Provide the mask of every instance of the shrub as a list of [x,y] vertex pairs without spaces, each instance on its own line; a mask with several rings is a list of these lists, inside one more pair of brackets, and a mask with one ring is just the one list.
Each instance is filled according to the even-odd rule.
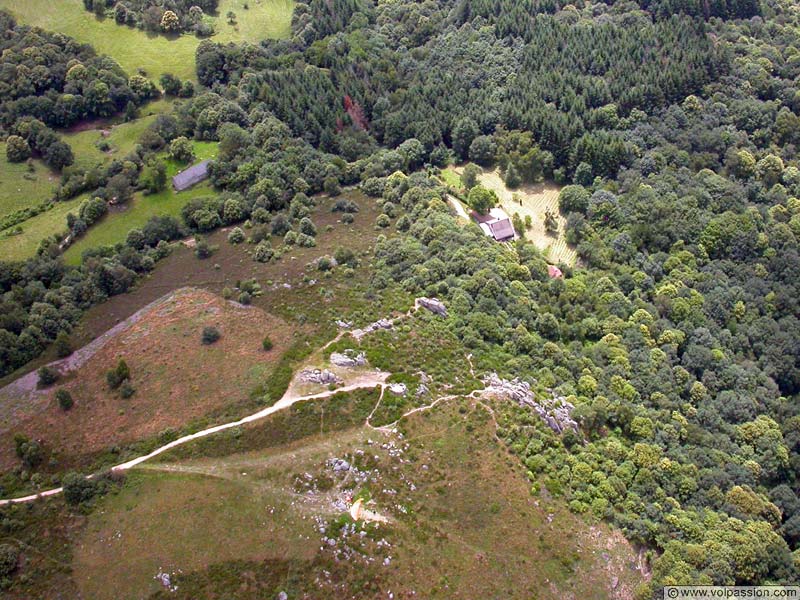
[[19,551],[17,547],[11,544],[3,543],[5,544],[0,544],[0,577],[7,577],[16,570],[19,559]]
[[269,336],[265,336],[265,337],[262,341],[262,347],[264,351],[270,351],[273,347],[273,343],[270,337]]
[[398,220],[396,224],[397,229],[404,232],[409,230],[411,225],[411,221],[407,215],[402,215]]
[[22,162],[28,159],[31,155],[31,151],[28,142],[20,136],[12,135],[7,138],[6,145],[6,157],[9,162]]
[[122,399],[129,399],[135,394],[136,390],[129,381],[125,381],[119,388],[119,394]]
[[220,339],[221,335],[219,331],[216,327],[208,326],[203,329],[201,337],[202,344],[209,345],[214,343]]
[[246,238],[244,231],[238,227],[234,227],[228,235],[228,242],[232,244],[238,244],[243,242]]
[[273,257],[274,253],[273,249],[268,241],[265,240],[258,243],[253,254],[253,258],[255,261],[264,263],[269,261]]
[[291,229],[291,225],[289,221],[285,215],[279,214],[272,221],[271,225],[271,229],[272,235],[278,236],[282,236]]
[[338,199],[330,211],[334,212],[353,213],[359,212],[359,207],[357,203],[351,200],[347,199]]
[[328,256],[323,256],[318,259],[317,264],[317,269],[320,271],[329,271],[333,269],[333,262]]
[[23,434],[16,434],[14,437],[16,455],[20,459],[24,466],[30,469],[36,467],[44,460],[45,454],[44,449],[40,443],[34,440],[31,440]]
[[285,234],[284,239],[284,244],[288,245],[292,245],[296,244],[297,240],[297,233],[294,231],[290,231]]
[[74,404],[73,398],[68,390],[62,388],[58,390],[55,395],[60,407],[63,411],[67,411],[71,409]]
[[350,213],[344,213],[341,218],[341,222],[345,224],[350,224],[354,222],[354,215]]
[[300,220],[299,228],[301,233],[310,236],[316,236],[317,232],[316,226],[313,223],[309,217],[305,217]]
[[357,258],[355,254],[352,250],[347,248],[340,247],[336,249],[334,254],[334,258],[339,265],[346,265],[352,267],[356,267],[358,263]]
[[110,370],[106,374],[106,380],[111,390],[117,390],[124,381],[130,378],[130,371],[128,366],[124,359],[120,359],[116,367]]
[[391,223],[390,217],[386,214],[380,214],[376,220],[376,226],[383,228],[389,227]]
[[45,387],[51,385],[57,381],[59,377],[59,373],[55,370],[47,366],[44,366],[37,370],[38,378],[38,383],[40,387]]
[[70,343],[68,334],[64,331],[60,331],[56,338],[54,343],[54,347],[56,354],[58,358],[63,358],[70,355],[73,351]]
[[302,233],[297,236],[297,245],[301,247],[316,247],[316,242],[315,238]]
[[196,239],[195,254],[198,259],[205,259],[211,256],[213,252],[213,249],[205,239]]
[[62,480],[62,484],[65,501],[69,504],[75,506],[86,502],[90,500],[102,490],[103,485],[98,479],[86,479],[86,477],[78,473],[70,472],[65,475]]
[[243,305],[250,305],[252,299],[251,295],[247,292],[241,292],[238,298],[238,302]]
[[341,193],[341,189],[339,181],[336,177],[330,176],[326,177],[323,183],[323,188],[325,192],[331,196],[336,196]]

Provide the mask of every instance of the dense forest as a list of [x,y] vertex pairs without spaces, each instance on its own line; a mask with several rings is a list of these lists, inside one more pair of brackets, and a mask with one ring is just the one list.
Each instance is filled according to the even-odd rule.
[[[478,0],[372,3],[365,0],[309,1],[296,5],[292,39],[237,46],[202,42],[197,51],[197,75],[204,89],[146,132],[132,170],[124,171],[128,187],[138,185],[150,153],[182,137],[220,141],[220,154],[210,171],[220,195],[188,203],[181,222],[155,221],[115,248],[91,253],[79,269],[63,267],[52,244],[26,264],[1,265],[0,372],[7,373],[39,354],[62,331],[69,331],[84,307],[125,290],[165,252],[164,240],[249,219],[265,228],[277,210],[301,221],[308,194],[356,184],[382,202],[387,224],[397,204],[410,214],[377,249],[375,294],[397,283],[409,292],[439,297],[449,306],[454,334],[475,354],[482,368],[531,381],[538,393],[562,396],[574,405],[581,432],[557,435],[523,409],[502,415],[499,434],[525,465],[534,488],[565,498],[572,510],[614,522],[633,541],[652,550],[653,581],[640,590],[642,599],[659,593],[662,585],[792,583],[800,577],[800,175],[796,152],[800,134],[800,9],[790,0],[626,3],[486,2]],[[565,185],[558,200],[581,262],[575,269],[561,264],[565,279],[549,279],[545,258],[522,239],[510,254],[472,226],[462,227],[450,216],[435,169],[454,160],[499,166],[504,177],[533,182],[547,176]],[[45,93],[13,83],[21,69],[5,68],[3,85],[31,92],[30,112],[71,85],[67,73]],[[85,56],[86,79],[105,83],[110,95],[115,68],[101,69]],[[11,127],[26,92],[8,91],[2,112]],[[291,226],[276,216],[265,235],[286,235]],[[82,210],[89,216],[106,204],[89,201]],[[7,21],[4,45],[19,31]]]

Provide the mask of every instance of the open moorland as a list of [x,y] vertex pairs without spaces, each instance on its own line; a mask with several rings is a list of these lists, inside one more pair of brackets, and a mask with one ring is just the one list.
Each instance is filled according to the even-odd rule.
[[[130,75],[141,71],[156,82],[163,73],[170,73],[182,79],[196,80],[194,61],[195,51],[201,40],[195,36],[187,34],[175,37],[151,34],[138,29],[117,25],[113,18],[99,18],[83,8],[82,0],[0,0],[0,8],[7,9],[23,23],[66,34],[81,42],[91,44],[98,53],[112,56]],[[211,39],[221,42],[247,42],[256,43],[262,39],[288,37],[293,6],[292,0],[221,0],[217,17],[212,18],[217,34]],[[229,25],[224,17],[231,10],[237,14],[237,25]]]
[[[104,340],[102,347],[87,355],[77,352],[57,365],[62,377],[57,385],[44,390],[20,385],[0,390],[0,408],[4,417],[0,428],[0,457],[6,469],[14,463],[12,435],[22,433],[33,439],[45,439],[62,465],[86,464],[87,458],[115,445],[123,445],[158,434],[170,428],[180,428],[194,419],[225,408],[235,411],[238,405],[269,400],[258,395],[279,359],[293,342],[293,330],[286,323],[256,307],[247,307],[226,301],[208,292],[191,288],[182,288],[153,303],[116,328],[116,334]],[[131,370],[130,383],[136,391],[131,398],[121,398],[118,391],[110,389],[105,376],[122,358]],[[54,397],[57,390],[68,390],[75,403],[68,413],[60,410]],[[215,326],[222,336],[214,345],[204,345],[200,342],[202,329]],[[273,349],[265,353],[260,342],[267,334],[274,343]]]

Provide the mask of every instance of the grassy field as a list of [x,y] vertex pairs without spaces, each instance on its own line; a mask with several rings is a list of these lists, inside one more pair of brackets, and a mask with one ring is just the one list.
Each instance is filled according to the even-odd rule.
[[[206,195],[213,194],[213,189],[208,182],[203,182],[183,192],[176,193],[171,184],[171,177],[187,166],[171,160],[166,160],[168,180],[167,187],[157,194],[146,195],[139,193],[126,205],[110,212],[98,223],[89,229],[87,233],[70,246],[64,254],[66,264],[79,265],[84,250],[106,245],[113,245],[124,240],[131,229],[142,227],[152,216],[159,215],[179,216],[181,208],[191,199]],[[196,160],[211,158],[216,155],[217,144],[212,142],[194,142]]]
[[[469,400],[456,400],[402,422],[403,438],[353,424],[319,434],[321,400],[316,410],[297,410],[286,416],[276,415],[254,429],[271,430],[278,441],[259,448],[149,465],[133,473],[121,492],[104,499],[76,540],[72,573],[84,597],[113,599],[116,591],[124,588],[130,597],[144,597],[160,588],[156,574],[167,572],[177,589],[169,595],[180,599],[274,597],[283,590],[291,597],[384,597],[390,589],[396,598],[551,598],[578,597],[593,600],[630,597],[640,575],[633,569],[634,551],[619,534],[570,514],[560,502],[533,497],[519,468],[511,464],[495,440],[490,412]],[[342,527],[352,522],[345,512],[356,496],[369,499],[369,509],[390,519],[387,524],[356,524],[352,533]],[[328,460],[342,457],[366,476],[334,472]],[[286,437],[285,431],[307,430],[301,437]],[[363,417],[367,405],[352,412]],[[324,414],[336,415],[333,405]]]
[[[11,469],[17,460],[13,453],[12,432],[23,432],[31,438],[45,439],[58,454],[64,469],[67,464],[84,469],[88,463],[80,458],[94,455],[116,444],[124,444],[155,436],[169,428],[178,428],[198,418],[224,408],[250,403],[252,392],[264,384],[282,355],[293,342],[294,329],[281,320],[257,308],[246,308],[230,303],[211,293],[193,288],[184,288],[158,302],[126,329],[114,337],[59,384],[30,398],[23,393],[10,397],[4,389],[0,394],[3,416],[0,420],[0,465]],[[123,357],[129,366],[136,395],[124,400],[106,384],[105,373],[115,365]],[[56,389],[68,389],[76,403],[68,413],[60,410],[54,397]],[[212,324],[223,336],[213,345],[201,345],[201,331]],[[275,346],[269,353],[262,350],[261,341],[268,332]]]
[[10,163],[6,160],[6,145],[3,140],[0,144],[0,217],[4,216],[17,210],[37,205],[49,199],[55,190],[59,181],[59,175],[51,170],[38,160],[31,160],[32,170],[29,166],[28,162]]
[[[100,164],[105,164],[115,158],[121,159],[133,150],[140,136],[155,120],[158,115],[169,112],[173,105],[174,100],[160,99],[149,103],[140,109],[140,118],[129,122],[123,122],[119,117],[109,120],[102,120],[91,123],[88,129],[85,124],[76,131],[68,131],[62,134],[63,138],[72,148],[76,159],[75,164],[82,169],[88,169]],[[96,144],[101,141],[107,142],[111,148],[108,152],[101,151]]]
[[[524,185],[515,190],[507,188],[497,169],[480,174],[478,179],[483,186],[495,192],[500,200],[499,206],[510,216],[517,212],[523,220],[527,215],[531,217],[532,227],[526,231],[525,237],[534,243],[544,254],[548,261],[554,264],[562,263],[573,266],[577,259],[577,251],[566,243],[565,234],[566,221],[558,210],[558,196],[561,188],[550,181],[533,185]],[[547,234],[544,227],[544,215],[548,209],[556,215],[559,229],[556,235]],[[461,169],[451,167],[443,171],[442,179],[446,182],[460,188],[460,179],[456,180]]]
[[[99,19],[84,9],[82,0],[0,0],[0,8],[9,9],[21,22],[66,34],[82,42],[91,44],[98,52],[112,57],[131,75],[142,69],[151,79],[158,80],[161,74],[169,72],[183,79],[196,80],[194,65],[195,51],[201,40],[193,35],[185,35],[172,39],[162,35],[153,35],[137,29],[117,25],[112,18]],[[213,19],[217,34],[211,39],[221,42],[258,42],[263,39],[289,36],[291,19],[294,3],[290,0],[248,0],[249,10],[244,9],[245,0],[220,0],[219,15]],[[228,25],[225,16],[231,10],[237,14],[238,26]]]
[[82,199],[75,199],[65,202],[55,203],[51,209],[27,220],[16,226],[22,228],[22,233],[5,237],[0,237],[0,260],[14,261],[23,260],[34,256],[41,240],[58,232],[66,231],[66,216],[68,212],[77,210]]

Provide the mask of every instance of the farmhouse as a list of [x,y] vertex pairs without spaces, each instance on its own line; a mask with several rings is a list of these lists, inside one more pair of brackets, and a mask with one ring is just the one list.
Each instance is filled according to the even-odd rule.
[[483,216],[479,215],[473,215],[484,233],[499,242],[513,240],[515,236],[515,234],[512,222],[508,215],[501,208],[492,208],[488,215]]
[[185,190],[208,177],[208,165],[211,160],[204,160],[175,175],[172,180],[174,189],[179,192]]

